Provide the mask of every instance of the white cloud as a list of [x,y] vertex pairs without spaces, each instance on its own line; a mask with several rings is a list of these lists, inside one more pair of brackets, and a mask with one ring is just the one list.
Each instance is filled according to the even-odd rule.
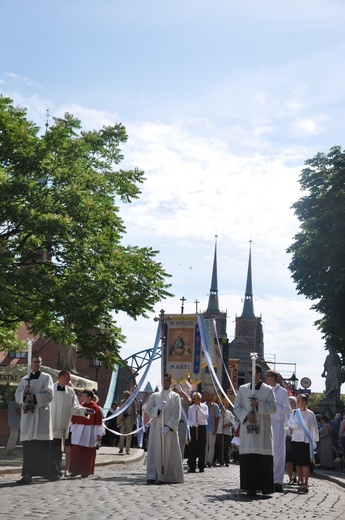
[[297,119],[290,125],[289,130],[292,135],[300,136],[317,135],[323,133],[326,127],[320,124],[328,118],[321,116],[317,118],[308,117],[310,118],[301,118]]
[[21,82],[30,87],[35,88],[42,89],[42,87],[39,83],[28,77],[19,75],[13,72],[6,71],[5,73],[4,71],[4,75],[18,82]]
[[157,211],[161,219],[170,221],[169,236],[177,238],[190,235],[192,229],[195,237],[212,236],[216,225],[218,233],[225,237],[234,237],[243,233],[243,226],[247,222],[255,236],[270,235],[271,241],[278,240],[296,231],[296,223],[290,207],[299,195],[297,180],[301,165],[301,149],[289,150],[277,156],[255,155],[246,157],[237,155],[230,150],[228,144],[222,139],[207,139],[189,133],[183,128],[173,125],[164,125],[151,123],[137,128],[130,128],[129,132],[132,137],[126,151],[126,160],[141,167],[145,170],[147,178],[140,201],[126,208],[126,221],[142,233],[147,226],[153,227],[160,236],[166,233],[165,226],[160,226],[157,220]]

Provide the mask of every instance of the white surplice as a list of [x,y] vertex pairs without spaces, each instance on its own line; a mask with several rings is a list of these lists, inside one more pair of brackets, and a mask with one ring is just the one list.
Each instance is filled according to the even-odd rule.
[[[30,380],[31,390],[31,394],[35,395],[36,404],[33,412],[22,413],[20,427],[20,441],[45,440],[52,440],[53,436],[51,410],[51,402],[53,398],[53,382],[51,376],[41,372],[38,378]],[[24,390],[28,382],[27,377],[22,377],[15,394],[15,401],[22,406],[25,402],[24,395]]]
[[241,423],[240,434],[240,454],[250,454],[273,455],[273,440],[271,422],[271,416],[276,412],[277,406],[272,387],[263,383],[259,390],[255,390],[255,396],[258,400],[258,409],[256,413],[256,418],[259,428],[259,432],[248,433],[246,426],[249,423],[246,420],[248,414],[251,410],[251,406],[249,397],[253,396],[253,392],[250,387],[250,382],[239,388],[235,401],[234,412]]

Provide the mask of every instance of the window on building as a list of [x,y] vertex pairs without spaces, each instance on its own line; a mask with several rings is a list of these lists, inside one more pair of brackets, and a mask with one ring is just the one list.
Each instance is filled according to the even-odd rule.
[[10,352],[8,353],[8,357],[13,358],[27,359],[28,354],[27,351],[25,352]]

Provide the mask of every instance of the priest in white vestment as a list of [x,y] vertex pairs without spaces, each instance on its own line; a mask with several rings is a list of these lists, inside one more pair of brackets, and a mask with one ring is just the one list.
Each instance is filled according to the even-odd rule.
[[152,393],[145,410],[152,420],[150,425],[147,455],[147,469],[146,476],[148,484],[155,484],[156,482],[173,483],[184,483],[182,459],[178,435],[178,428],[181,415],[181,400],[179,395],[170,388],[172,382],[170,374],[164,374],[163,392]]
[[[235,401],[234,412],[241,423],[240,432],[240,484],[241,488],[247,491],[248,496],[255,496],[259,489],[265,495],[275,492],[274,491],[273,472],[273,438],[271,422],[271,417],[277,410],[276,402],[272,388],[261,381],[262,373],[262,369],[260,365],[256,365],[255,395],[255,399],[252,399],[253,393],[250,383],[241,386],[238,391]],[[248,431],[247,426],[257,426],[259,431]],[[248,373],[250,380],[252,376],[251,368]]]
[[50,449],[53,436],[51,414],[51,402],[53,398],[53,382],[51,376],[40,371],[42,360],[39,355],[33,353],[31,361],[31,373],[29,378],[26,376],[21,379],[15,394],[15,399],[18,404],[22,405],[22,409],[20,429],[20,440],[23,445],[23,457],[22,478],[16,483],[20,485],[29,484],[32,480],[32,476],[42,476],[46,478],[51,478],[50,471]]

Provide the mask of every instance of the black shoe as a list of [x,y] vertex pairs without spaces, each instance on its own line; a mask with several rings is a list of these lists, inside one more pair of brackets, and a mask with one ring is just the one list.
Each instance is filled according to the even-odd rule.
[[204,471],[204,469],[199,469],[199,472],[203,473]]
[[247,492],[247,496],[252,497],[256,497],[257,495],[257,494],[255,490],[248,490]]
[[151,485],[156,484],[156,481],[153,479],[148,479],[147,482],[148,485]]
[[281,484],[277,483],[276,484],[275,482],[274,487],[275,492],[283,492],[283,486]]
[[52,481],[56,481],[60,479],[60,475],[55,475],[48,478],[50,479],[48,480]]
[[81,478],[88,478],[89,475],[85,474],[83,474],[82,473]]
[[194,469],[189,469],[188,468],[187,473],[196,473],[196,470]]
[[20,480],[16,481],[16,485],[26,485],[31,483],[32,481],[32,477],[28,475],[24,475]]

